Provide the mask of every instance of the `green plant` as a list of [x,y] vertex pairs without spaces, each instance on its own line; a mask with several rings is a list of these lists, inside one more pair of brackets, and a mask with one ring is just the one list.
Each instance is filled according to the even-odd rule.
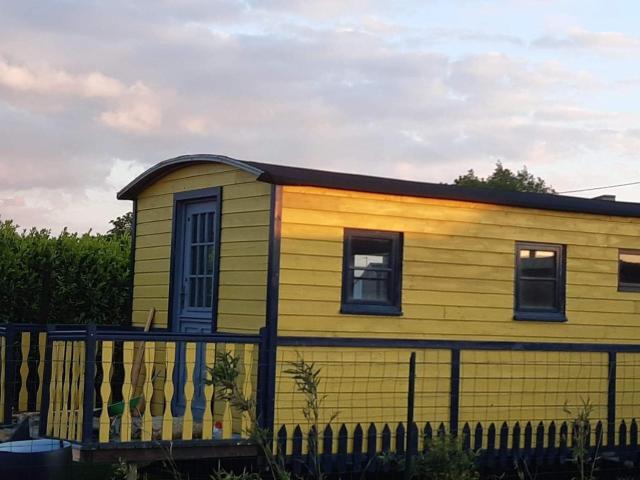
[[428,443],[427,453],[418,455],[414,458],[410,478],[420,480],[474,480],[479,478],[479,474],[475,463],[476,457],[476,453],[464,449],[461,438],[450,435],[439,436]]
[[[217,353],[213,367],[206,367],[212,379],[207,379],[205,383],[214,385],[217,399],[227,402],[242,414],[248,416],[250,428],[249,435],[256,443],[262,452],[266,460],[268,468],[274,480],[290,480],[291,476],[285,469],[282,459],[278,455],[273,453],[271,446],[273,437],[269,431],[260,427],[256,415],[256,405],[254,400],[245,396],[239,385],[240,369],[240,358],[226,351]],[[222,470],[216,474],[225,475],[232,475]],[[230,480],[235,477],[219,477]]]
[[590,422],[594,408],[589,399],[585,400],[581,399],[582,404],[575,410],[570,409],[565,403],[564,410],[571,418],[571,432],[573,432],[573,441],[571,447],[571,462],[575,463],[577,471],[577,479],[582,480],[594,480],[598,462],[600,458],[598,454],[602,439],[597,437],[593,453],[589,447],[590,430]]
[[130,262],[131,240],[129,234],[115,235],[93,235],[89,233],[80,235],[63,230],[58,236],[53,236],[49,230],[20,230],[11,220],[0,221],[0,306],[0,322],[45,323],[72,323],[123,324],[128,322],[130,314]]
[[257,473],[253,472],[248,472],[244,470],[240,473],[229,472],[223,469],[219,469],[209,477],[213,480],[261,480],[262,477]]
[[[311,477],[320,480],[324,478],[320,463],[319,446],[320,427],[319,422],[321,409],[323,404],[326,399],[326,395],[320,395],[319,390],[321,382],[321,369],[316,367],[315,363],[308,363],[299,355],[295,361],[289,363],[289,368],[283,371],[292,377],[295,383],[297,391],[304,395],[304,404],[302,410],[304,416],[307,421],[308,431],[313,432],[309,437],[309,450],[311,462],[311,469],[310,473]],[[338,416],[337,412],[332,414],[328,421],[329,425]]]

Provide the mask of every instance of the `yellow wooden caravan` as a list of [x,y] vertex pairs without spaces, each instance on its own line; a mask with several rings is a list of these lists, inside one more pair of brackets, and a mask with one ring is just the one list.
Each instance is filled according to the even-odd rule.
[[155,326],[179,332],[257,333],[264,326],[271,336],[275,426],[288,428],[301,422],[300,399],[292,381],[285,373],[287,362],[300,356],[322,368],[326,420],[338,411],[337,422],[352,432],[360,425],[406,422],[409,354],[416,352],[415,421],[458,429],[481,422],[560,422],[567,417],[564,405],[574,406],[587,399],[594,407],[593,417],[602,420],[607,435],[614,435],[620,420],[631,421],[637,413],[640,354],[623,346],[640,344],[640,204],[546,194],[506,192],[338,173],[242,161],[215,155],[190,155],[167,160],[144,172],[117,195],[134,203],[134,253],[133,324],[142,325],[151,306],[157,310]]

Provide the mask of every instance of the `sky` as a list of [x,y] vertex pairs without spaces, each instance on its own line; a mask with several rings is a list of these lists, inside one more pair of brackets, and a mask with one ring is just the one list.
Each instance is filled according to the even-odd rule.
[[[526,165],[533,174],[542,177],[559,192],[640,180],[640,3],[635,1],[572,1],[514,0],[510,1],[254,0],[92,0],[0,1],[0,219],[12,219],[21,226],[59,230],[105,232],[110,220],[132,208],[130,202],[116,200],[116,192],[150,165],[181,154],[214,153],[241,159],[434,182],[448,182],[472,168],[482,176],[489,174],[498,160],[513,170]],[[589,196],[613,192],[619,200],[640,201],[640,185],[577,194]]]

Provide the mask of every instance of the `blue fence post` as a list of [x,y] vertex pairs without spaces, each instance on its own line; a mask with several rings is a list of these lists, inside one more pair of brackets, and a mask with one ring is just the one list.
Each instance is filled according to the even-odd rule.
[[7,324],[5,332],[5,348],[6,348],[4,364],[4,379],[5,401],[3,416],[3,423],[12,423],[13,408],[17,401],[16,388],[16,370],[17,366],[16,355],[16,343],[17,329],[15,324]]
[[449,430],[450,434],[454,436],[457,435],[459,419],[459,408],[460,372],[460,349],[451,349],[451,362],[450,385],[450,423]]
[[417,444],[416,438],[414,441],[415,430],[412,428],[414,423],[415,395],[416,360],[416,353],[411,351],[409,363],[408,389],[407,406],[407,420],[406,437],[405,460],[404,478],[407,479],[411,478],[412,472],[413,446]]
[[266,327],[262,327],[259,332],[260,338],[258,357],[257,387],[256,396],[256,417],[260,428],[265,429],[269,428],[269,421],[267,417],[269,410],[267,403],[268,401],[268,390],[267,385],[269,373],[268,368],[268,361],[269,357],[268,352],[268,332]]
[[[96,360],[96,351],[97,347],[96,334],[97,329],[95,324],[89,324],[87,328],[85,344],[85,369],[83,407],[82,439],[84,443],[91,442],[93,431],[93,412],[95,392]],[[107,408],[107,400],[103,398],[103,402],[102,408]],[[128,408],[127,404],[124,408]]]
[[607,446],[615,446],[616,409],[616,399],[617,367],[617,352],[611,350],[608,354],[608,385],[607,408]]

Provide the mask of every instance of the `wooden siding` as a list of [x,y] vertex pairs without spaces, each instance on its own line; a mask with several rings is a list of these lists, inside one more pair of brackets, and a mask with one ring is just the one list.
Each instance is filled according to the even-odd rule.
[[167,325],[174,193],[218,186],[222,186],[222,212],[218,325],[220,331],[237,332],[255,332],[265,324],[266,300],[266,287],[270,198],[271,185],[255,181],[255,176],[230,166],[209,163],[187,166],[166,175],[140,193],[137,200],[136,256],[134,283],[133,320],[135,325],[144,325],[148,309],[154,306],[157,310],[154,326],[159,327]]
[[[279,307],[279,333],[292,335],[375,336],[394,338],[418,338],[553,341],[627,342],[640,340],[640,293],[617,291],[618,248],[640,248],[640,219],[577,214],[422,198],[394,196],[308,187],[283,187],[280,302]],[[345,227],[387,230],[404,232],[402,316],[394,317],[339,314],[340,301],[343,231]],[[546,242],[567,245],[567,323],[513,321],[515,241]]]

